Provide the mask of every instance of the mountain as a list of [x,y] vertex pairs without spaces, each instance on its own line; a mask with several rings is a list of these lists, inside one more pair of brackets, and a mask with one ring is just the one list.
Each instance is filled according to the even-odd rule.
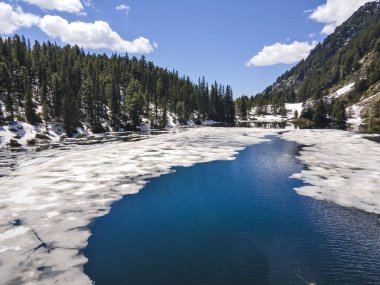
[[365,4],[344,23],[336,29],[334,33],[328,36],[323,43],[319,43],[311,52],[307,58],[279,77],[275,83],[265,89],[262,93],[250,98],[249,105],[254,106],[273,105],[281,103],[298,103],[310,100],[316,100],[334,94],[337,100],[336,91],[348,86],[353,88],[345,90],[340,98],[347,108],[354,106],[362,101],[372,97],[372,109],[367,115],[380,117],[380,111],[379,96],[373,96],[380,92],[380,5],[378,1]]

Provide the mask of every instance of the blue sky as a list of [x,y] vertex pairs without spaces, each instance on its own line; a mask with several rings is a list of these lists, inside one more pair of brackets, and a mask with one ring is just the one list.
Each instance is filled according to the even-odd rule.
[[[195,0],[191,1],[159,0],[119,0],[115,1],[87,0],[24,0],[12,1],[0,0],[0,31],[1,35],[23,34],[31,39],[55,41],[59,44],[66,43],[77,43],[92,52],[121,53],[128,51],[132,55],[139,56],[143,54],[157,65],[177,70],[182,74],[189,75],[194,82],[199,77],[204,75],[209,82],[216,80],[220,83],[232,85],[236,97],[243,94],[252,95],[260,92],[286,70],[308,54],[309,50],[319,41],[323,40],[335,27],[346,19],[361,5],[370,1],[360,0],[244,0]],[[79,25],[70,25],[77,21]]]

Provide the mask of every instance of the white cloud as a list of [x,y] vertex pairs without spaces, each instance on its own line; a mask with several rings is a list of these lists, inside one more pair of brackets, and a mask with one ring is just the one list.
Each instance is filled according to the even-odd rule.
[[140,37],[130,42],[123,39],[115,32],[111,28],[107,22],[101,21],[95,21],[94,23],[76,22],[69,22],[61,17],[57,16],[45,15],[41,20],[39,25],[42,31],[53,38],[59,38],[62,42],[74,45],[75,44],[84,48],[97,49],[103,48],[118,52],[139,53],[149,53],[155,49],[147,38]]
[[93,4],[92,0],[83,0],[83,4],[87,7],[89,7],[93,6]]
[[296,63],[305,58],[309,55],[311,50],[316,46],[317,42],[307,43],[309,42],[302,42],[294,41],[293,43],[289,44],[276,43],[270,46],[266,46],[256,55],[251,58],[246,64],[248,67],[253,66],[268,66],[278,64],[291,64]]
[[41,9],[52,10],[56,10],[62,12],[76,13],[80,13],[84,8],[83,5],[80,0],[23,0],[23,1],[37,6],[41,8]]
[[116,10],[125,11],[127,15],[129,13],[130,9],[130,7],[126,5],[122,4],[118,6],[117,5]]
[[325,4],[321,5],[311,12],[310,18],[325,25],[321,32],[322,33],[327,35],[333,33],[336,27],[340,25],[348,19],[357,9],[363,5],[368,2],[372,2],[374,0],[328,0]]
[[14,9],[11,5],[0,1],[0,33],[6,34],[10,34],[16,32],[19,28],[24,27],[28,28],[34,25],[38,24],[40,18],[38,16],[28,13],[24,13],[19,6]]

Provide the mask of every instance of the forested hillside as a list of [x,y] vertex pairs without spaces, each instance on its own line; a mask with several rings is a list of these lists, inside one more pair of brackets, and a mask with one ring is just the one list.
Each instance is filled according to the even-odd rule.
[[274,105],[284,103],[304,102],[309,99],[316,100],[331,93],[348,84],[355,83],[355,89],[342,99],[346,107],[350,106],[380,91],[380,3],[372,2],[363,6],[332,34],[326,38],[324,42],[317,45],[306,60],[302,60],[299,64],[279,77],[275,83],[267,88],[263,93],[245,100],[247,105],[252,106]]
[[77,46],[60,47],[49,42],[40,43],[36,41],[33,45],[21,35],[7,38],[0,37],[0,126],[16,120],[46,126],[52,122],[62,122],[65,130],[69,136],[74,134],[77,127],[85,125],[94,133],[121,129],[135,130],[144,119],[150,122],[152,128],[162,128],[166,126],[169,114],[175,115],[179,123],[185,123],[189,120],[199,123],[207,119],[233,124],[235,116],[232,90],[230,86],[222,86],[215,82],[210,87],[203,77],[195,84],[187,77],[182,77],[175,71],[171,71],[156,66],[151,62],[147,62],[144,56],[139,59],[127,56],[87,54]]

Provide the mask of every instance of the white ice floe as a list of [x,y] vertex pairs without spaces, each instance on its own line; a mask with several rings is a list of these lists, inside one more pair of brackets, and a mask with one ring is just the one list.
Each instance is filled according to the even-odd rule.
[[304,164],[308,165],[308,168],[297,174],[292,177],[303,180],[311,185],[295,189],[298,194],[312,197],[321,200],[327,200],[346,207],[353,207],[365,211],[380,214],[380,144],[371,141],[363,138],[363,135],[337,130],[296,130],[282,135],[282,138],[293,141],[308,146],[303,148],[299,157]]
[[[144,187],[146,180],[170,172],[173,166],[190,166],[196,163],[218,160],[233,160],[238,151],[249,145],[265,142],[265,135],[277,134],[275,130],[235,128],[209,128],[203,127],[184,130],[177,130],[141,141],[127,142],[118,142],[67,151],[48,150],[35,159],[22,162],[9,176],[0,178],[1,189],[0,194],[0,274],[2,284],[91,284],[91,280],[83,273],[83,266],[87,261],[82,252],[90,235],[88,227],[92,220],[107,213],[112,203],[122,198],[123,195],[136,193]],[[315,146],[305,148],[301,153],[300,158],[310,168],[295,176],[313,185],[296,189],[298,193],[320,199],[326,199],[345,206],[355,207],[372,212],[380,213],[380,148],[378,144],[365,140],[361,136],[339,131],[300,130],[287,132],[281,135],[284,139]]]

